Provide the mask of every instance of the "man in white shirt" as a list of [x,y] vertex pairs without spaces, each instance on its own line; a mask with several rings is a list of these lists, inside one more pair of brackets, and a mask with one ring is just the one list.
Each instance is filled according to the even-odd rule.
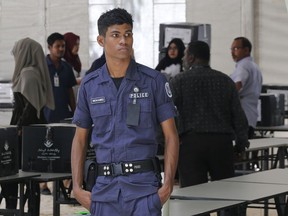
[[257,108],[259,96],[260,96],[262,85],[262,74],[259,68],[250,55],[252,49],[252,45],[248,39],[244,37],[238,37],[234,39],[231,47],[231,51],[232,57],[236,63],[235,69],[231,75],[231,77],[235,83],[239,94],[242,107],[246,115],[248,121],[249,127],[249,138],[252,138],[254,133],[254,128],[256,127],[258,114]]
[[[252,46],[251,42],[245,37],[238,37],[234,39],[231,48],[232,59],[236,62],[236,66],[231,76],[236,85],[239,94],[241,105],[246,115],[249,125],[248,138],[252,139],[254,135],[254,131],[257,123],[258,113],[258,108],[257,110],[259,96],[260,96],[262,85],[262,74],[258,66],[250,55],[251,54]],[[248,169],[258,169],[259,166],[257,162],[255,163],[251,163],[248,165]],[[258,151],[254,151],[256,152],[252,152],[252,159],[257,157]]]

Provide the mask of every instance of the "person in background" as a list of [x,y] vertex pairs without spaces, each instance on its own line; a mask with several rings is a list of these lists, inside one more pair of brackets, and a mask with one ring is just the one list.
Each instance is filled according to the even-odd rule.
[[68,32],[64,34],[65,46],[65,52],[63,58],[66,62],[70,64],[75,72],[76,72],[77,83],[80,84],[81,79],[80,76],[82,66],[80,58],[78,54],[80,43],[80,37],[77,35],[71,32]]
[[101,67],[106,63],[105,52],[103,52],[103,54],[98,58],[94,61],[89,69],[85,74],[86,75],[92,72],[97,70],[97,69]]
[[76,105],[75,100],[75,96],[72,87],[77,84],[72,68],[68,63],[62,60],[65,52],[65,43],[64,36],[59,33],[52,33],[47,39],[48,47],[50,54],[46,55],[46,60],[48,65],[53,91],[55,103],[55,108],[56,109],[52,110],[48,108],[44,110],[45,116],[49,124],[50,123],[58,123],[62,120],[68,118],[72,118]]
[[[44,110],[45,117],[48,123],[58,123],[67,118],[72,118],[76,105],[76,95],[74,91],[73,87],[77,85],[77,82],[70,64],[63,60],[64,55],[66,46],[65,39],[63,35],[57,32],[52,34],[47,38],[48,48],[50,53],[46,57],[47,62],[51,81],[55,103],[55,108],[53,111],[46,106]],[[47,183],[41,183],[41,193],[45,195],[50,195],[51,193],[48,187]],[[74,63],[73,67],[80,71],[81,69],[81,63]],[[64,185],[68,188],[69,181]],[[71,55],[68,61],[72,60]]]
[[65,46],[65,52],[63,58],[64,60],[72,66],[76,78],[77,84],[78,85],[73,86],[73,90],[75,99],[75,101],[77,101],[77,97],[80,83],[81,83],[81,79],[82,79],[80,74],[82,65],[78,54],[80,43],[80,36],[77,35],[71,32],[68,32],[64,34]]
[[182,71],[182,59],[184,55],[185,46],[182,40],[178,38],[175,38],[170,41],[166,51],[165,57],[164,58],[160,60],[159,64],[156,66],[155,70],[157,70],[165,74],[166,78],[169,80]]
[[[175,105],[179,113],[178,120],[180,121],[178,130],[181,140],[178,169],[179,173],[180,187],[185,187],[202,183],[208,182],[208,176],[213,181],[235,176],[234,175],[234,150],[241,154],[249,147],[249,143],[247,134],[248,128],[247,120],[244,112],[241,107],[239,96],[234,83],[230,77],[219,71],[214,70],[209,66],[210,56],[210,49],[207,43],[200,41],[194,41],[189,43],[183,58],[184,72],[177,75],[170,81],[171,88]],[[236,146],[233,150],[233,140],[235,140]]]
[[[249,126],[248,137],[250,139],[254,138],[254,132],[257,122],[258,115],[258,111],[257,107],[262,87],[262,74],[257,64],[253,60],[251,56],[252,46],[251,42],[247,38],[243,37],[238,37],[233,40],[231,47],[231,54],[233,59],[236,63],[236,67],[230,77],[232,78],[235,83],[237,89],[239,93],[241,105],[247,117]],[[258,169],[260,165],[256,162],[249,164],[248,169]],[[252,151],[252,159],[257,158],[258,151]]]
[[[73,140],[71,153],[73,189],[75,197],[81,205],[90,210],[91,215],[107,215],[111,216],[140,215],[161,216],[161,206],[168,200],[173,189],[175,171],[177,166],[179,142],[174,119],[176,113],[169,85],[164,75],[143,65],[136,63],[132,56],[133,34],[133,23],[132,16],[125,9],[115,8],[102,14],[98,20],[98,28],[99,34],[96,41],[105,49],[106,66],[99,69],[85,76],[80,84],[79,98],[73,120],[76,125],[76,132]],[[83,168],[86,155],[87,139],[90,129],[92,130],[92,142],[96,155],[98,171],[96,181],[91,193],[83,190]],[[159,164],[156,159],[157,147],[155,129],[160,123],[165,136],[165,153],[164,182],[162,186]]]
[[[17,125],[19,138],[19,149],[21,149],[22,139],[22,127],[32,124],[43,124],[47,123],[43,113],[43,109],[45,106],[52,110],[55,108],[52,88],[49,75],[49,72],[42,47],[39,43],[29,38],[25,38],[16,42],[12,51],[15,61],[15,67],[12,79],[12,87],[14,99],[14,103],[11,121],[11,125]],[[28,192],[28,212],[33,216],[38,216],[40,209],[40,193],[39,184],[31,185],[31,193]],[[9,209],[15,209],[17,205],[18,188],[18,184],[5,184],[2,190],[2,193],[6,199],[6,207]],[[21,152],[20,157],[21,159]]]
[[252,49],[252,44],[247,38],[243,37],[238,37],[234,39],[234,40],[231,46],[231,54],[233,59],[236,63],[236,67],[231,75],[231,77],[235,83],[237,89],[239,93],[241,105],[247,117],[249,126],[249,139],[253,138],[255,128],[257,123],[258,113],[257,107],[258,105],[258,100],[261,92],[262,86],[262,74],[257,64],[252,60],[254,59],[250,56]]

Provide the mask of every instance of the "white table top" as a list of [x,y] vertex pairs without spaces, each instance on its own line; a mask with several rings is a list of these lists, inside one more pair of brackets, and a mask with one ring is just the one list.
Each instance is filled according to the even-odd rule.
[[275,184],[271,184],[270,183],[268,187],[267,184],[257,183],[225,181],[216,181],[183,188],[175,189],[172,194],[173,198],[183,199],[187,199],[200,200],[202,199],[213,200],[213,199],[220,200],[249,201],[256,201],[261,199],[268,198],[288,192],[288,185]]
[[239,182],[261,183],[266,184],[281,184],[288,185],[288,169],[273,169],[269,170],[263,171],[235,177],[226,179],[223,179],[222,181]]
[[288,125],[282,125],[278,126],[257,126],[255,129],[255,131],[288,131]]
[[170,200],[169,203],[169,216],[186,216],[197,215],[205,213],[209,213],[228,208],[244,203],[243,201],[239,201],[211,200]]
[[288,146],[288,139],[286,138],[261,138],[257,139],[250,139],[249,142],[250,142],[250,146],[248,150],[247,151],[261,150],[264,149],[275,147],[283,147]]

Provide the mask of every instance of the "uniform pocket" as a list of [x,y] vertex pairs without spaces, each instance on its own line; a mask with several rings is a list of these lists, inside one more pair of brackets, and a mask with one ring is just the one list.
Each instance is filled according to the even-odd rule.
[[[146,98],[141,98],[143,99],[137,99],[136,102],[138,104],[140,104],[139,124],[138,126],[134,126],[132,127],[139,128],[151,128],[152,126],[152,103],[150,99]],[[129,101],[128,99],[128,103],[133,103],[131,98]],[[126,107],[126,111],[127,113],[127,109]],[[128,105],[127,106],[128,108]],[[127,117],[127,114],[126,115]]]
[[137,101],[140,101],[140,119],[139,128],[151,128],[152,126],[152,107],[151,100],[149,99],[144,99],[140,100]]
[[161,211],[162,207],[161,203],[160,198],[157,192],[153,194],[148,197],[148,204],[151,215],[157,215],[152,213],[156,213],[160,211]]
[[91,115],[94,124],[93,129],[96,133],[98,135],[100,135],[109,132],[111,129],[112,112],[110,103],[104,103],[102,104],[95,104],[91,106]]

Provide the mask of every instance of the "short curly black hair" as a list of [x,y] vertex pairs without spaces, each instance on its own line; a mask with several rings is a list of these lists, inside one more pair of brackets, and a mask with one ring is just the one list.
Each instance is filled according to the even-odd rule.
[[57,32],[54,33],[52,33],[49,37],[48,35],[47,42],[49,46],[53,46],[54,42],[57,40],[64,40],[64,35],[61,34]]
[[119,8],[115,8],[111,10],[109,10],[107,11],[100,16],[98,20],[98,29],[99,35],[105,36],[106,33],[109,26],[116,25],[129,24],[133,29],[133,22],[132,15],[125,10],[126,9]]
[[242,44],[242,47],[245,48],[247,47],[250,53],[252,50],[252,45],[248,38],[244,37],[237,37],[233,40],[240,40]]
[[188,54],[190,55],[194,55],[194,57],[199,59],[204,60],[209,62],[210,60],[210,50],[209,46],[206,42],[200,41],[191,41],[188,45]]

